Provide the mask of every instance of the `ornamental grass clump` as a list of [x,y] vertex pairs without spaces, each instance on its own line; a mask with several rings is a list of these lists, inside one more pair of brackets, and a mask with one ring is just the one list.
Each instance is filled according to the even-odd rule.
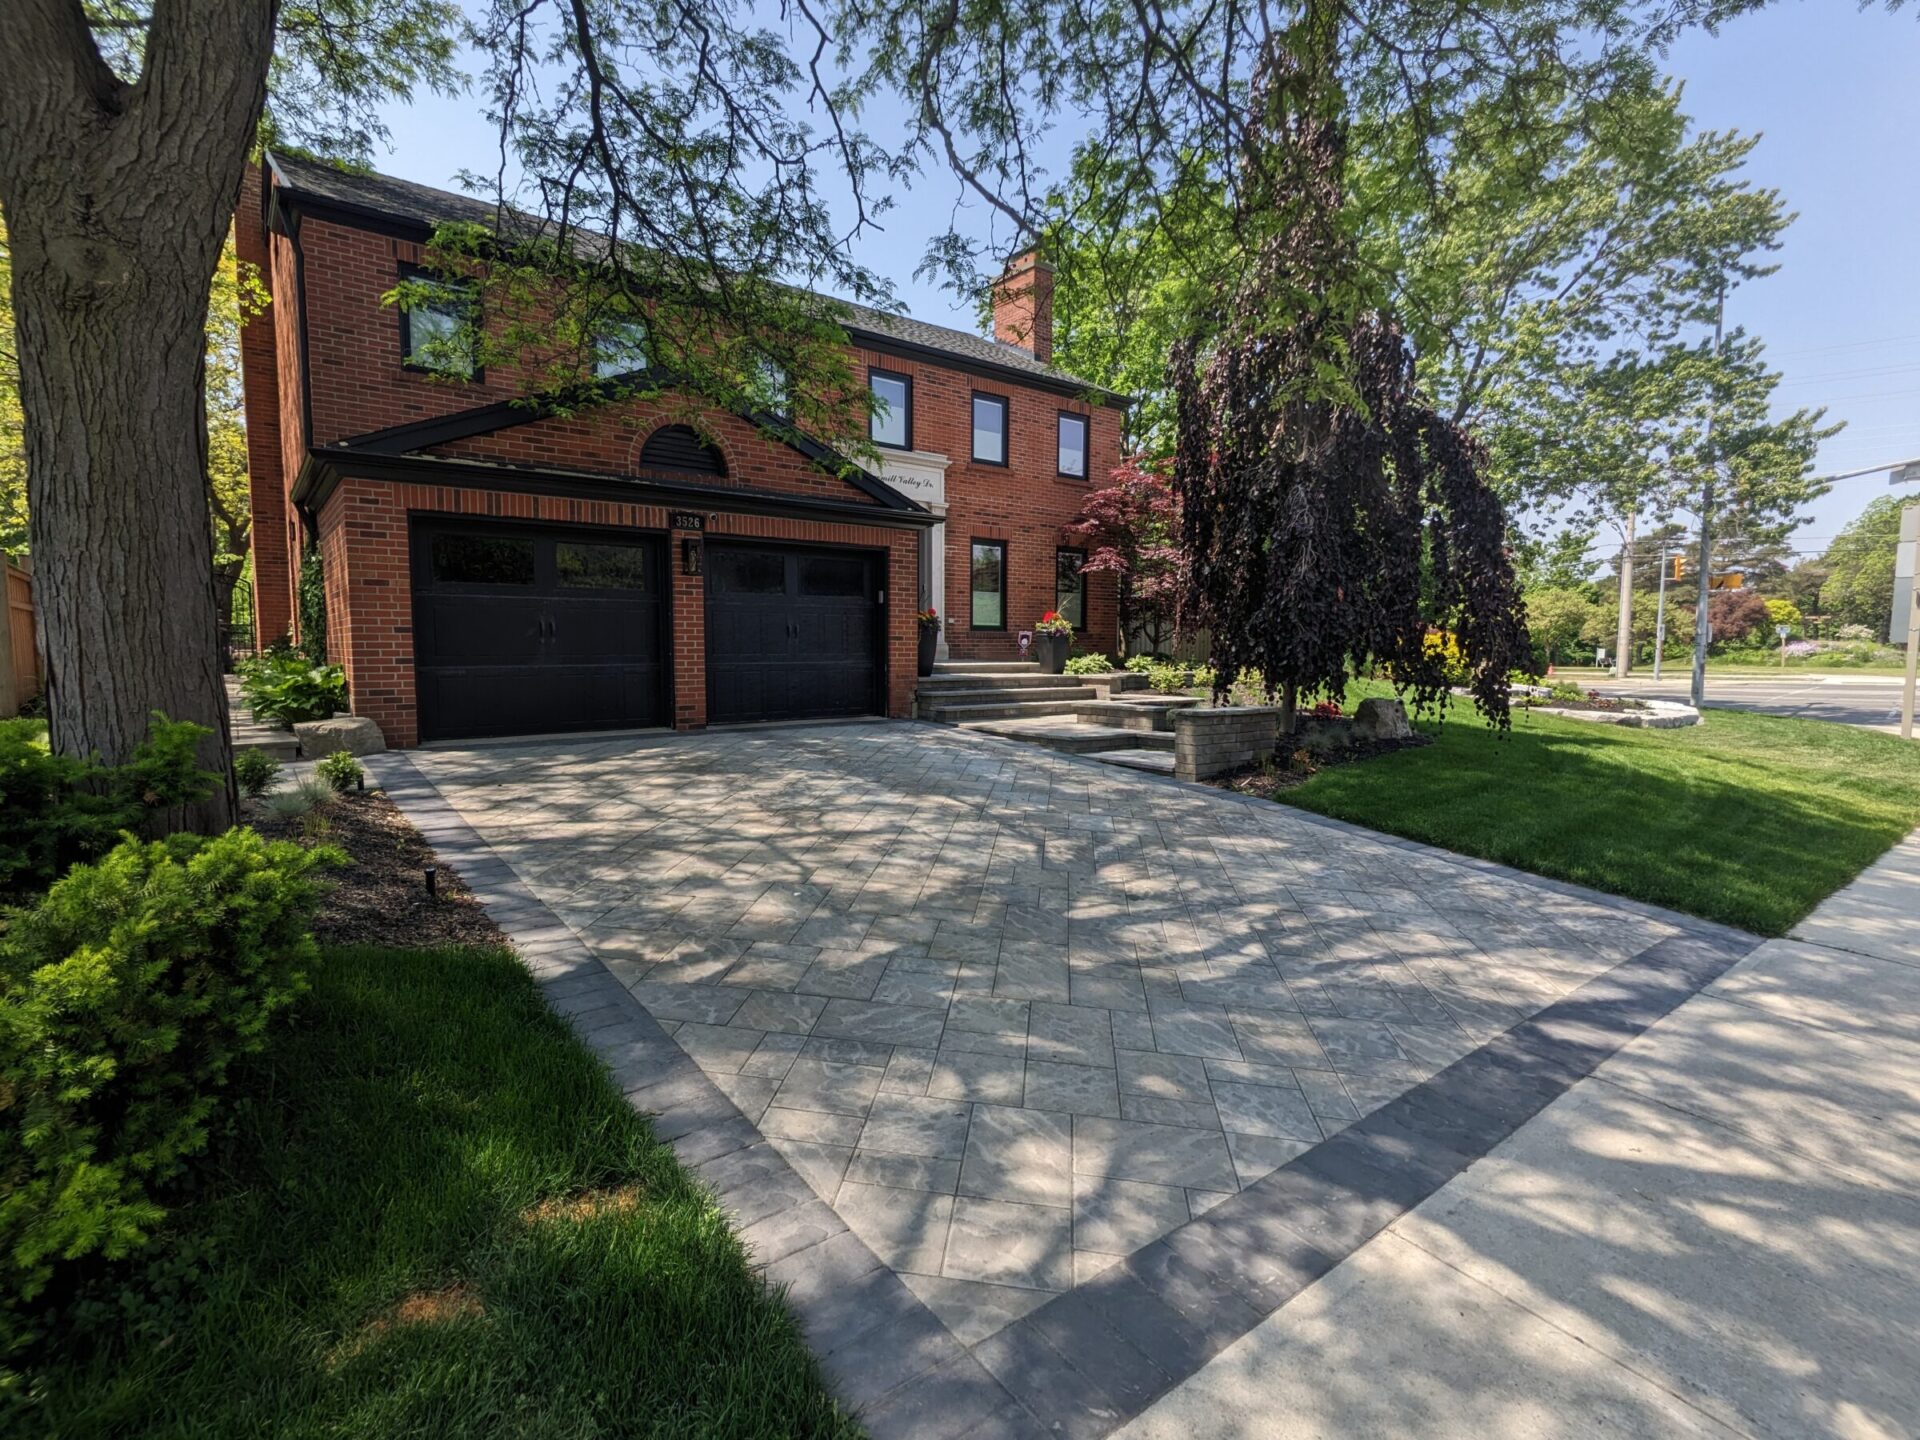
[[305,988],[316,951],[308,929],[321,891],[317,870],[342,859],[337,852],[266,841],[251,830],[236,829],[214,839],[179,834],[157,842],[124,841],[94,865],[77,865],[32,908],[15,912],[0,943],[0,1389],[9,1363],[42,1333],[45,1317],[60,1300],[151,1244],[188,1160],[205,1146],[231,1062],[265,1045],[270,1024]]

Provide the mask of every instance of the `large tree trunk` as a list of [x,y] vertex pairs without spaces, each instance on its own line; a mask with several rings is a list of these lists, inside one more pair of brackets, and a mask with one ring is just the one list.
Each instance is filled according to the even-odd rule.
[[[273,6],[260,0],[176,0],[155,7],[141,80],[127,85],[102,62],[75,0],[5,0],[0,10],[0,199],[11,236],[39,635],[45,652],[51,740],[57,750],[122,762],[146,734],[154,710],[213,727],[203,761],[226,772],[229,752],[205,477],[204,350],[208,293],[262,103],[272,40]],[[231,782],[186,820],[200,829],[230,824],[235,802]]]

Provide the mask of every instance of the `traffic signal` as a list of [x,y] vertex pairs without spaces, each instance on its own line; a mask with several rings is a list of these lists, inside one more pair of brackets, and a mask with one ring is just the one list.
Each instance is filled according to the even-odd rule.
[[1678,581],[1684,578],[1686,571],[1686,558],[1681,555],[1670,556],[1671,568],[1670,580]]

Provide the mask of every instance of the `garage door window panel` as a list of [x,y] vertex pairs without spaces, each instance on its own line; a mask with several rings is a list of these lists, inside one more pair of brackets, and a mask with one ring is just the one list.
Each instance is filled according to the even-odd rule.
[[526,537],[508,537],[463,533],[444,533],[433,536],[431,543],[432,579],[439,585],[533,586],[536,578],[535,541]]
[[579,589],[648,590],[650,572],[644,547],[635,545],[560,542],[554,548],[558,584],[564,588]]

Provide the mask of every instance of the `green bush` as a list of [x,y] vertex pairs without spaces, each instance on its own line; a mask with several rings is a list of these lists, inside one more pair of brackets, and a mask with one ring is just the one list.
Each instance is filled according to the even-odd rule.
[[234,757],[233,770],[236,783],[242,792],[249,797],[260,797],[270,788],[282,768],[279,762],[263,751],[250,749],[241,751]]
[[1103,654],[1089,653],[1072,656],[1065,663],[1065,672],[1074,675],[1108,674],[1114,668],[1110,659]]
[[1186,688],[1188,672],[1182,667],[1156,662],[1147,668],[1150,689],[1160,693],[1167,694],[1178,693]]
[[1133,654],[1126,659],[1124,667],[1127,671],[1137,673],[1148,673],[1157,665],[1161,663],[1152,654]]
[[339,861],[338,852],[265,841],[250,830],[236,829],[213,839],[181,834],[151,844],[128,839],[94,865],[77,865],[31,910],[17,912],[0,946],[0,1358],[16,1353],[34,1334],[36,1304],[75,1262],[119,1261],[146,1246],[164,1217],[168,1186],[205,1142],[228,1067],[237,1056],[261,1049],[270,1020],[302,991],[315,953],[308,927],[320,892],[315,867]]
[[344,792],[363,782],[365,771],[356,758],[345,750],[331,753],[318,761],[315,768],[316,775],[336,792]]
[[315,665],[296,653],[273,649],[238,665],[241,697],[258,718],[290,724],[325,718],[348,707],[348,695],[344,672],[337,666]]
[[155,711],[147,739],[136,747],[128,764],[112,767],[49,752],[44,722],[33,720],[0,721],[0,856],[0,896],[38,894],[74,864],[104,855],[125,831],[139,831],[167,811],[208,798],[220,783],[219,775],[199,768],[196,748],[211,731],[191,722],[174,722]]

